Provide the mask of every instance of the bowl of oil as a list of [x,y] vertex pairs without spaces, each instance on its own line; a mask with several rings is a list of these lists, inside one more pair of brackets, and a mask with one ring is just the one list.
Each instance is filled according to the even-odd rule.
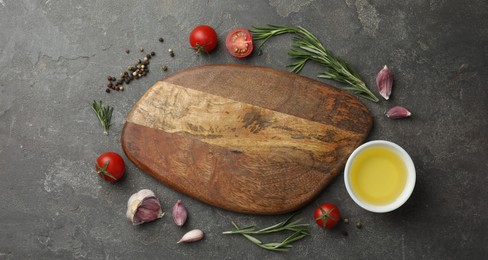
[[345,185],[348,192],[352,199],[361,207],[371,212],[382,213],[393,211],[403,205],[408,199],[413,191],[416,180],[416,173],[413,161],[409,155],[403,148],[396,144],[385,140],[376,140],[365,143],[356,149],[348,159],[345,167],[344,174]]

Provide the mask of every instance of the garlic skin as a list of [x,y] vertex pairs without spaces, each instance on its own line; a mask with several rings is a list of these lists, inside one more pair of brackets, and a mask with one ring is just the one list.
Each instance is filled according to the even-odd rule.
[[205,235],[203,231],[199,229],[195,229],[186,233],[177,243],[185,243],[198,241],[204,238]]
[[393,76],[391,72],[386,65],[385,65],[383,69],[378,73],[376,78],[376,82],[380,95],[387,100],[388,100],[391,94],[393,83]]
[[410,111],[409,112],[406,108],[399,106],[395,106],[386,112],[386,116],[391,119],[398,119],[407,118],[411,116],[412,115]]
[[143,224],[144,223],[153,221],[164,216],[164,214],[162,211],[161,206],[153,191],[147,189],[143,189],[136,193],[131,196],[128,201],[127,206],[127,211],[126,215],[129,220],[135,225]]
[[177,226],[183,226],[186,222],[188,214],[187,211],[186,207],[182,204],[181,200],[178,200],[174,206],[173,209],[172,213],[174,222]]

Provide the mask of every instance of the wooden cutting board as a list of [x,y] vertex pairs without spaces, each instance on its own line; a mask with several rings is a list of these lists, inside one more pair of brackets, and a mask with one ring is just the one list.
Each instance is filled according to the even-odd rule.
[[372,118],[367,108],[354,97],[343,91],[314,80],[287,72],[268,68],[243,65],[210,65],[185,70],[163,79],[150,88],[129,113],[122,133],[122,145],[127,157],[143,171],[176,190],[214,206],[243,213],[262,214],[278,214],[293,211],[305,205],[320,193],[323,189],[343,168],[348,157],[366,138],[372,126]]

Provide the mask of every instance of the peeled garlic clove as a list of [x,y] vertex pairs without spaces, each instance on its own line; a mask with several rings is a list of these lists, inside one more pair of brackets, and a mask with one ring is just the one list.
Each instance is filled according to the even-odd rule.
[[185,243],[198,241],[204,238],[204,236],[205,236],[203,231],[198,229],[194,229],[186,233],[177,243]]
[[386,116],[391,119],[397,119],[406,118],[411,116],[411,112],[406,109],[406,108],[399,106],[395,106],[386,112]]
[[391,72],[386,65],[385,65],[383,69],[378,73],[376,78],[376,82],[380,95],[382,96],[387,100],[388,100],[392,90],[393,80],[393,76]]
[[129,199],[127,204],[128,208],[126,214],[129,220],[131,220],[134,225],[138,225],[146,222],[150,222],[162,217],[164,214],[162,211],[159,201],[155,196],[154,192],[148,189],[144,189],[132,195]]
[[178,200],[174,206],[172,211],[174,223],[178,226],[183,226],[185,223],[187,219],[187,211],[186,207],[182,204],[181,200]]

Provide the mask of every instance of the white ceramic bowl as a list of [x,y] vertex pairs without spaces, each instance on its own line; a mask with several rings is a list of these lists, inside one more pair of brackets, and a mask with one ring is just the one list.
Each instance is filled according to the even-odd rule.
[[[396,144],[385,140],[377,140],[365,143],[356,149],[347,160],[344,172],[344,178],[346,189],[353,200],[361,207],[371,212],[382,213],[393,211],[403,205],[408,199],[413,191],[416,180],[416,171],[412,160],[408,153],[403,148]],[[363,150],[370,147],[377,147],[379,146],[387,148],[398,154],[406,166],[407,174],[407,180],[404,189],[398,197],[391,203],[383,205],[373,205],[365,202],[358,197],[354,192],[351,186],[350,177],[350,171],[352,163]]]

